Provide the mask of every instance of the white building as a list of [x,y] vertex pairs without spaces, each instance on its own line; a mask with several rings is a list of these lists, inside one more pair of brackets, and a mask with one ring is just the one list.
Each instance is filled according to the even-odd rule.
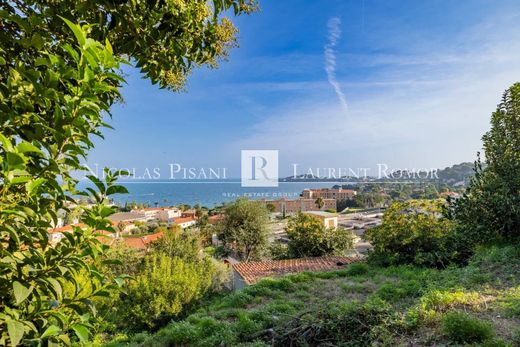
[[183,229],[193,226],[196,224],[196,219],[192,217],[182,217],[178,218],[175,218],[174,223],[174,224],[178,225]]
[[136,209],[129,212],[135,214],[144,215],[148,221],[153,220],[157,220],[171,223],[176,218],[181,217],[181,211],[173,206],[172,208],[166,207],[167,208],[160,207],[155,208],[150,208]]
[[170,223],[174,222],[175,218],[180,218],[182,214],[182,213],[179,209],[175,208],[165,208],[157,212],[157,218],[161,221]]
[[316,217],[322,220],[324,224],[327,228],[337,228],[338,226],[338,216],[336,213],[332,213],[321,211],[307,211],[303,213],[305,213]]

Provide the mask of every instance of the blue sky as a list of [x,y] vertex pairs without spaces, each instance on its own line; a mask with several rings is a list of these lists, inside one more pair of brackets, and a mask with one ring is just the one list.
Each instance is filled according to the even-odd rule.
[[152,85],[135,70],[128,68],[127,84],[123,89],[125,104],[114,106],[112,124],[116,131],[107,130],[105,140],[98,142],[87,163],[91,165],[144,169],[158,167],[166,171],[169,163],[178,163],[186,167],[227,167],[231,177],[239,177],[240,149],[276,149],[280,151],[280,175],[291,175],[293,162],[305,167],[374,167],[379,163],[386,163],[393,167],[443,167],[474,159],[481,146],[480,136],[488,129],[490,113],[494,110],[504,89],[520,78],[520,3],[516,0],[489,1],[409,0],[285,1],[262,0],[260,12],[233,20],[239,29],[240,48],[232,50],[228,61],[215,70],[201,69],[194,72],[184,93],[171,93]]

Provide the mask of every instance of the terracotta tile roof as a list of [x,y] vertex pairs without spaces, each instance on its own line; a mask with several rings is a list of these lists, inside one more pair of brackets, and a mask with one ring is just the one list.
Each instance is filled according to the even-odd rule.
[[123,238],[123,242],[125,246],[132,248],[139,249],[143,249],[143,250],[147,248],[145,242],[139,237],[132,238],[128,237],[129,238]]
[[148,245],[152,242],[164,236],[164,232],[159,232],[157,233],[148,235],[140,237],[128,237],[122,238],[124,244],[128,247],[139,249],[147,249]]
[[326,257],[308,258],[261,262],[248,262],[233,264],[233,269],[244,279],[247,284],[253,284],[265,277],[276,277],[291,273],[297,273],[307,271],[328,271],[341,269],[343,265],[357,261],[360,259],[354,257],[336,256],[328,256]]
[[77,223],[77,224],[62,226],[64,227],[52,228],[48,229],[48,232],[51,233],[56,233],[61,232],[59,233],[66,232],[71,232],[73,231],[73,227],[85,228],[86,226],[85,224],[81,223]]
[[221,220],[225,219],[223,214],[219,214],[217,215],[209,216],[208,219],[208,223],[211,224],[215,224]]

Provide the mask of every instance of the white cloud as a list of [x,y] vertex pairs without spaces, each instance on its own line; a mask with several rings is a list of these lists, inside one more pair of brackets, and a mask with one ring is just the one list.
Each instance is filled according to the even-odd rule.
[[342,107],[346,110],[347,108],[347,104],[345,95],[342,90],[340,85],[336,78],[336,54],[335,49],[337,42],[341,36],[341,31],[340,26],[341,22],[338,17],[332,17],[328,22],[328,42],[325,46],[324,52],[325,58],[325,69],[329,83],[331,84],[340,102]]
[[[425,167],[442,167],[463,161],[473,160],[481,146],[481,136],[489,127],[490,114],[495,108],[504,89],[520,79],[520,28],[517,21],[509,22],[509,27],[499,20],[495,26],[477,26],[460,36],[460,46],[453,45],[449,48],[439,47],[430,47],[430,53],[383,56],[373,55],[369,63],[364,57],[360,57],[364,65],[371,64],[386,67],[354,81],[345,82],[349,87],[349,117],[344,117],[344,108],[326,95],[322,88],[314,89],[312,84],[305,84],[309,88],[308,97],[295,99],[281,106],[268,107],[264,119],[249,129],[244,137],[232,144],[237,148],[259,148],[280,149],[281,159],[313,166],[343,165],[347,162],[372,166],[379,162],[387,162],[391,165]],[[332,25],[329,40],[334,43],[339,37],[339,27]],[[335,55],[331,54],[329,62],[335,82]]]

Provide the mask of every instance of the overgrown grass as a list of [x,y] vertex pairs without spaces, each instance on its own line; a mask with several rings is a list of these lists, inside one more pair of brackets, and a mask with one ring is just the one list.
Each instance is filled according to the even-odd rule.
[[382,268],[361,263],[352,265],[340,271],[289,275],[279,279],[266,279],[242,291],[211,299],[182,321],[173,322],[154,334],[122,335],[113,339],[107,346],[286,346],[314,346],[327,343],[344,346],[399,345],[429,346],[436,345],[479,344],[483,346],[520,346],[520,252],[518,247],[507,246],[481,249],[466,267],[440,270],[402,266]]

